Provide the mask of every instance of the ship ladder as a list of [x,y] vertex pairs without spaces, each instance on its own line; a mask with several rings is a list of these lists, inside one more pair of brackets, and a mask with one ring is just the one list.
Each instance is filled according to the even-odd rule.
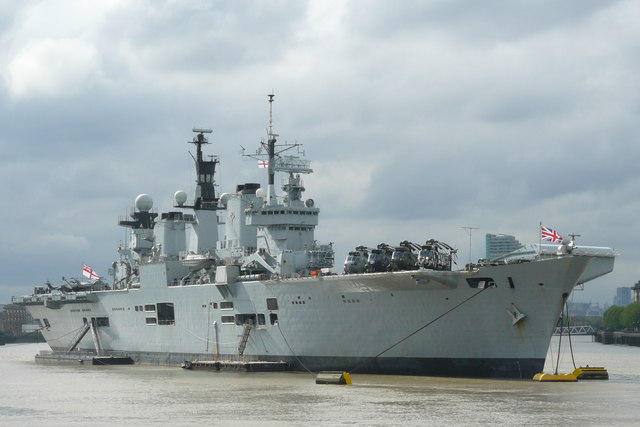
[[74,339],[70,345],[67,349],[67,352],[72,352],[75,348],[90,329],[89,323],[87,321],[79,331]]
[[240,341],[238,349],[238,353],[241,357],[243,355],[250,333],[252,329],[252,323],[248,323],[244,325],[244,329],[243,334]]
[[96,319],[92,318],[90,322],[89,322],[96,351],[96,355],[101,356],[102,354],[102,349],[98,333],[97,332],[96,323]]

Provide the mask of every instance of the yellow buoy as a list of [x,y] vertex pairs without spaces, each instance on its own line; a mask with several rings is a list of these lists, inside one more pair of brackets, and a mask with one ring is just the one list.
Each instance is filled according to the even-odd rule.
[[542,382],[574,382],[579,381],[575,374],[557,374],[537,373],[533,378],[534,380]]
[[573,375],[575,375],[578,379],[583,380],[595,379],[600,380],[608,380],[608,371],[603,367],[589,367],[588,365],[585,367],[580,367],[574,370]]
[[328,384],[351,385],[352,383],[351,378],[349,372],[331,371],[324,371],[317,374],[316,379],[316,384]]

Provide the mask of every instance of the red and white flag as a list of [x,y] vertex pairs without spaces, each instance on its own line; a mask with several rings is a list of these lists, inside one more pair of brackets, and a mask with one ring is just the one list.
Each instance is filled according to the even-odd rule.
[[258,161],[258,167],[261,168],[268,168],[268,166],[269,162],[267,161]]
[[83,276],[87,277],[90,279],[99,279],[103,276],[99,276],[89,265],[83,264]]

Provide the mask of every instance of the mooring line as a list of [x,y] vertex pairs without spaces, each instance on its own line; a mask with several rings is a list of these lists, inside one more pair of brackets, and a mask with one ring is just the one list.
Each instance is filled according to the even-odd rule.
[[284,340],[290,351],[293,356],[298,362],[307,372],[311,374],[315,374],[316,373],[308,369],[296,355],[292,348],[288,342],[281,329],[280,326],[279,321],[277,324],[278,329],[280,332]]
[[[479,295],[490,287],[486,287],[462,301],[453,307],[427,323],[398,341],[385,349],[373,357],[375,359],[393,348],[432,324],[443,317],[464,304],[473,298]],[[359,365],[355,367],[351,372],[354,372],[362,367],[364,362]]]

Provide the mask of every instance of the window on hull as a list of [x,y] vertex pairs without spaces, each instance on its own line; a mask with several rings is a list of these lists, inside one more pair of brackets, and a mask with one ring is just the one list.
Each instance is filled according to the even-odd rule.
[[491,278],[467,278],[466,280],[471,288],[475,288],[482,289],[490,287],[496,287],[495,281]]
[[175,324],[174,303],[158,303],[157,305],[158,325],[171,325]]
[[243,325],[248,324],[255,325],[256,323],[256,314],[237,314],[236,317],[236,324],[239,325]]
[[110,326],[109,319],[108,317],[99,317],[95,319],[96,321],[96,326],[101,327],[108,327]]
[[267,309],[270,310],[278,310],[278,303],[276,298],[268,298],[266,299]]
[[221,316],[221,323],[224,324],[235,324],[235,316]]

